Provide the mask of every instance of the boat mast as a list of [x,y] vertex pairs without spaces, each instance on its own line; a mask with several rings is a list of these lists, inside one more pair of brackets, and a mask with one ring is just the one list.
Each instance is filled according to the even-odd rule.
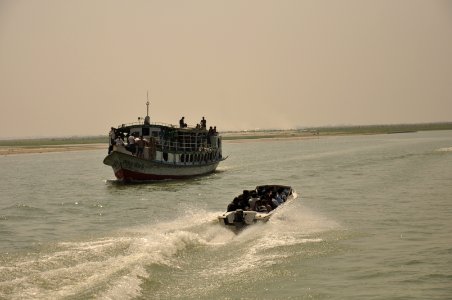
[[149,103],[150,105],[148,94],[148,90],[147,92],[147,103],[146,101],[147,109],[147,114],[144,120],[144,124],[149,125],[150,125],[149,109]]
[[148,94],[148,90],[147,92],[147,103],[146,101],[147,109],[147,117],[149,117],[149,103],[150,105]]

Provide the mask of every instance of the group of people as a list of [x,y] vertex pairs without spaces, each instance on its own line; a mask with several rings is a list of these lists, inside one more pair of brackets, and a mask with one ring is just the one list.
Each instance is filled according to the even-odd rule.
[[132,155],[136,156],[140,158],[144,158],[144,148],[149,145],[149,141],[145,140],[141,134],[138,138],[138,136],[132,134],[127,137],[128,143],[125,147],[127,148],[125,149],[132,153]]
[[[203,116],[200,122],[196,126],[197,129],[202,129],[207,130],[207,122],[204,116]],[[185,123],[185,118],[184,116],[179,120],[179,124],[180,128],[184,128],[188,127],[187,123]],[[216,126],[212,127],[212,125],[209,129],[209,134],[216,134]]]
[[242,194],[234,198],[232,202],[227,206],[227,211],[234,211],[238,209],[241,209],[245,211],[269,212],[276,208],[285,202],[288,196],[289,192],[288,190],[280,188],[281,189],[270,189],[258,191],[254,190],[250,191],[245,189]]
[[[113,145],[120,146],[124,146],[126,150],[132,153],[132,155],[142,158],[144,157],[144,148],[150,145],[150,141],[144,139],[142,135],[140,137],[136,134],[127,134],[125,137],[123,133],[118,133],[112,126],[110,133],[110,141],[109,154],[113,149]],[[127,141],[127,145],[124,141],[125,138]]]

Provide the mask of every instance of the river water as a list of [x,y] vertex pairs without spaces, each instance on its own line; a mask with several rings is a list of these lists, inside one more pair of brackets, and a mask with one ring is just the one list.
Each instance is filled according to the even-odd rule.
[[[300,140],[273,140],[224,143],[224,154],[229,156],[214,174],[190,180],[131,185],[118,184],[113,178],[113,171],[102,163],[106,150],[0,156],[0,299],[301,299],[452,299],[452,131],[438,131],[387,135],[324,137]],[[282,209],[266,224],[254,226],[237,235],[218,225],[216,218],[236,195],[257,185],[274,183],[290,185],[298,191],[299,198]]]

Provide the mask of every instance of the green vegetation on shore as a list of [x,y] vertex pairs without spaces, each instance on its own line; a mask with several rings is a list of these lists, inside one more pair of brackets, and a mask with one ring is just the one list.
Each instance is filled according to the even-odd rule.
[[430,123],[408,124],[400,124],[378,125],[351,126],[340,126],[326,127],[312,128],[322,134],[386,134],[398,133],[411,132],[424,131],[443,130],[452,130],[452,122],[444,122],[442,123]]
[[89,136],[87,137],[71,137],[49,138],[22,139],[4,140],[0,140],[0,146],[8,147],[31,147],[29,148],[38,147],[46,147],[65,145],[78,145],[87,144],[108,143],[108,136]]
[[[227,132],[223,132],[223,140],[230,140],[251,139],[272,138],[287,138],[296,137],[319,136],[344,135],[363,134],[387,134],[437,130],[452,130],[452,122],[445,122],[441,123],[400,124],[388,125],[375,125],[353,126],[340,126],[314,127],[303,129],[281,130],[263,130],[249,131]],[[108,143],[108,136],[90,136],[86,137],[72,137],[50,138],[23,139],[7,140],[0,140],[0,146],[5,147],[48,147],[62,145],[74,145],[89,144]]]
[[336,126],[312,127],[303,129],[283,130],[263,130],[235,132],[225,132],[222,139],[226,140],[252,139],[269,138],[285,138],[296,137],[319,136],[347,135],[362,134],[384,134],[407,133],[421,131],[446,130],[452,130],[452,122],[445,122],[441,123],[430,123],[408,124],[378,125],[346,126]]

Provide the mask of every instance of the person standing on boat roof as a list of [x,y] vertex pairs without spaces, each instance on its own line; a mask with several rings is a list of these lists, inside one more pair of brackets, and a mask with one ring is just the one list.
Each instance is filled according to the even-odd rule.
[[179,124],[180,124],[180,128],[186,128],[187,126],[187,125],[184,120],[185,117],[184,116],[180,119]]
[[203,116],[201,121],[200,124],[201,122],[201,127],[202,129],[206,129],[206,121],[204,116]]

